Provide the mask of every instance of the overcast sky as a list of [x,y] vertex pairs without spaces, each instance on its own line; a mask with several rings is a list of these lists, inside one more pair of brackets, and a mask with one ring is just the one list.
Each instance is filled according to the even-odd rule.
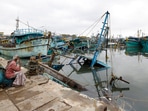
[[[20,20],[27,24],[28,24],[33,27],[58,33],[74,34],[78,35],[80,34],[87,28],[91,25],[107,11],[109,11],[110,15],[111,25],[111,35],[117,36],[121,34],[123,36],[136,36],[137,32],[137,30],[141,30],[146,35],[148,35],[148,0],[0,0],[0,10],[1,14],[0,19],[0,32],[4,32],[5,34],[9,34],[16,29],[16,19],[18,16]],[[25,28],[27,27],[20,24],[20,28]],[[98,27],[98,31],[99,31],[101,27]]]

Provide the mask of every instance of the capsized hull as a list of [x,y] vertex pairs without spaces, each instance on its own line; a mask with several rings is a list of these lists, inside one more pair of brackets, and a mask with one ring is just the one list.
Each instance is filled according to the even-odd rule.
[[15,55],[17,55],[21,57],[22,58],[29,57],[35,55],[39,55],[37,54],[41,53],[41,55],[47,55],[48,47],[48,39],[43,38],[41,39],[36,39],[28,41],[26,41],[20,44],[18,44],[14,47],[6,47],[0,46],[0,53],[7,56],[11,56],[11,57]]

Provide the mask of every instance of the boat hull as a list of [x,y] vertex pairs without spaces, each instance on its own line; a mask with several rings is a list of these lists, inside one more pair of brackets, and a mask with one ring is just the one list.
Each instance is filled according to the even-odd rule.
[[126,41],[126,47],[130,47],[131,48],[136,47],[140,47],[140,42],[138,41]]
[[148,37],[143,37],[145,38],[141,38],[141,44],[143,49],[148,50]]
[[11,56],[11,57],[15,55],[17,55],[22,58],[29,57],[34,55],[35,56],[39,54],[40,52],[42,56],[43,55],[47,55],[48,47],[48,39],[46,38],[47,39],[43,38],[45,39],[41,38],[43,39],[37,39],[26,41],[20,44],[18,44],[14,47],[8,47],[0,46],[0,53],[7,56]]
[[140,48],[141,47],[140,40],[139,38],[135,37],[130,37],[124,42],[126,43],[126,47],[131,48]]

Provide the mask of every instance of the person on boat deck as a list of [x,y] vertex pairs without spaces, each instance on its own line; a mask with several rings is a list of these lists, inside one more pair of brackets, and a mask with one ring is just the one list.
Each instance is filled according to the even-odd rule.
[[9,80],[9,83],[6,85],[10,87],[13,85],[24,85],[25,83],[26,78],[24,74],[24,73],[21,72],[21,64],[19,56],[15,55],[14,57],[13,55],[13,60],[12,61],[8,61],[8,63],[6,67],[5,77]]

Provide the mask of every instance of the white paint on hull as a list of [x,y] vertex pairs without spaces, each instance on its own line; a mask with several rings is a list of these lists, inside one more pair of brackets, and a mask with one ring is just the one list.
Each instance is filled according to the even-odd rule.
[[43,55],[47,55],[48,49],[48,39],[35,39],[37,40],[32,40],[25,42],[24,42],[21,44],[16,45],[16,47],[4,47],[0,46],[0,53],[7,56],[12,56],[16,55],[16,54],[22,58],[27,57],[29,57],[33,55],[38,55],[40,53]]

